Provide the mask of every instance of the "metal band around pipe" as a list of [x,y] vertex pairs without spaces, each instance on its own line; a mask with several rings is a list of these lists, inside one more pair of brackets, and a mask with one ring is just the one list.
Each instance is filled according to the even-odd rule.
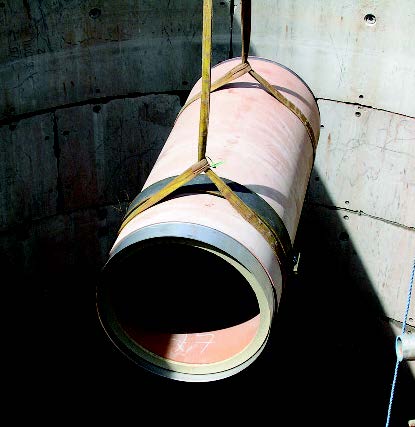
[[[288,232],[283,221],[271,206],[260,196],[248,188],[231,180],[222,178],[222,180],[242,201],[248,208],[252,209],[259,218],[272,230],[274,235],[278,236],[278,242],[281,246],[283,253],[282,262],[287,270],[291,270],[293,266],[293,250],[291,240]],[[164,200],[174,197],[182,196],[187,194],[206,193],[221,197],[224,197],[217,189],[211,180],[207,175],[197,175],[190,181],[185,183],[168,195]],[[129,206],[126,214],[126,218],[131,217],[132,213],[147,200],[177,178],[178,177],[170,177],[152,184],[135,197]]]

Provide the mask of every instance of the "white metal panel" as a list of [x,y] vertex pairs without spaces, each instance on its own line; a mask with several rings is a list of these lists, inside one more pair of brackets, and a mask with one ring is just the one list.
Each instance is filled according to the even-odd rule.
[[[412,97],[415,92],[415,37],[412,36],[415,19],[415,3],[411,0],[401,0],[397,2],[389,0],[370,1],[330,0],[278,0],[252,1],[252,21],[251,54],[274,60],[290,68],[302,77],[309,85],[317,97],[362,104],[415,117],[415,104]],[[235,54],[240,55],[239,38],[235,33]],[[240,23],[240,11],[238,6],[235,10],[235,21]],[[370,19],[365,21],[365,16],[372,14],[377,21],[372,25]],[[238,28],[234,24],[234,31],[238,33]]]

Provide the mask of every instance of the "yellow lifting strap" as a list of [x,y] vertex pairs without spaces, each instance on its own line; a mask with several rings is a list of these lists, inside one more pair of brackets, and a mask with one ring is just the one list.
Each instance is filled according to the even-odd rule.
[[279,235],[267,223],[262,220],[258,214],[244,203],[231,189],[212,169],[207,169],[206,174],[217,188],[224,198],[225,197],[235,210],[262,235],[271,247],[281,266],[281,270],[284,277],[287,272],[285,270],[290,262],[289,258],[292,254],[287,253],[287,248],[282,243]]
[[212,29],[213,9],[212,0],[205,0],[203,4],[203,24],[202,47],[202,83],[201,100],[200,113],[199,130],[198,153],[198,159],[199,161],[205,158],[209,119],[211,83],[211,62],[212,40]]
[[140,213],[152,206],[160,201],[165,198],[177,189],[191,180],[196,176],[210,168],[210,165],[206,159],[202,159],[202,160],[196,163],[187,169],[174,179],[167,185],[155,194],[148,198],[144,200],[132,211],[124,219],[118,232],[118,235],[124,227],[135,217]]
[[[250,43],[251,21],[251,0],[241,0],[241,31],[242,47],[241,56],[242,62],[234,67],[222,76],[213,82],[210,87],[210,93],[214,91],[243,75],[248,73],[270,93],[275,98],[297,116],[306,129],[313,149],[313,157],[315,156],[317,141],[312,126],[306,117],[297,106],[288,99],[279,91],[265,79],[260,75],[254,71],[248,61]],[[202,91],[196,94],[186,102],[179,112],[176,121],[185,108],[198,99],[202,98],[203,86],[203,63],[202,66]],[[203,26],[207,25],[205,17],[209,18],[210,24],[208,27],[211,32],[212,13],[211,7],[204,12],[204,19]],[[209,49],[211,49],[211,33],[210,34]],[[209,67],[210,67],[211,53],[209,53]],[[205,43],[205,37],[203,37],[203,43]],[[210,78],[210,68],[209,69],[209,80]],[[206,102],[201,99],[201,103]],[[206,51],[203,55],[204,60]],[[207,90],[207,84],[204,89]]]
[[283,277],[288,273],[289,255],[277,233],[253,210],[244,203],[232,190],[212,169],[206,158],[206,150],[209,120],[210,104],[210,93],[245,73],[249,73],[272,94],[275,98],[286,106],[302,121],[308,131],[314,152],[316,143],[312,127],[300,110],[264,79],[253,70],[247,60],[249,53],[251,18],[251,0],[241,0],[242,45],[242,62],[212,84],[211,79],[212,24],[213,12],[212,0],[204,0],[203,7],[202,71],[202,89],[200,93],[188,101],[180,111],[179,115],[188,105],[201,97],[198,150],[198,162],[191,166],[156,193],[144,200],[125,217],[118,232],[119,234],[129,222],[137,215],[160,201],[201,173],[205,173],[220,192],[244,219],[258,231],[270,245],[280,264]]

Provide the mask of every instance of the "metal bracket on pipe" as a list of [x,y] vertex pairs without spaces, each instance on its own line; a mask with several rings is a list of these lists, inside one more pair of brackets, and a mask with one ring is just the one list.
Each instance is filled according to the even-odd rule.
[[406,360],[410,361],[415,359],[415,334],[404,333],[404,334],[397,336],[395,343],[395,348],[397,357],[399,361]]
[[293,272],[294,274],[298,274],[298,270],[299,266],[300,258],[301,253],[299,252],[293,256]]

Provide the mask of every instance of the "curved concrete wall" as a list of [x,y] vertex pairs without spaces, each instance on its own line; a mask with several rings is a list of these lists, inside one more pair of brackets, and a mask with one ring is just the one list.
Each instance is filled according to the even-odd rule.
[[[16,298],[6,300],[13,310],[12,323],[30,317],[15,333],[24,344],[19,370],[57,391],[72,384],[85,386],[77,391],[87,399],[112,384],[122,397],[125,378],[137,374],[113,355],[94,325],[95,274],[105,262],[128,202],[137,194],[169,134],[181,105],[200,74],[201,1],[189,0],[95,0],[0,0],[0,266]],[[395,363],[394,338],[401,329],[415,247],[414,201],[415,163],[414,65],[415,45],[411,36],[415,7],[411,0],[392,1],[283,0],[275,1],[254,0],[251,54],[265,57],[289,67],[308,83],[318,99],[322,126],[317,154],[295,243],[301,255],[292,287],[288,287],[276,329],[267,350],[250,369],[227,384],[237,396],[246,391],[246,382],[262,391],[264,378],[278,385],[268,405],[279,401],[279,417],[293,417],[290,402],[302,402],[304,413],[319,419],[320,425],[332,425],[333,415],[339,424],[383,425]],[[214,63],[240,53],[239,0],[214,1]],[[401,367],[391,420],[403,426],[413,417],[414,361]],[[415,331],[415,297],[411,301],[407,330]],[[205,398],[218,402],[223,395],[213,385]],[[59,372],[59,378],[45,378],[44,371]],[[172,397],[158,387],[158,399]],[[289,341],[291,351],[278,351]],[[300,340],[293,340],[292,331],[301,333]],[[320,384],[322,393],[314,393],[316,383]],[[152,380],[140,377],[149,388]],[[48,394],[49,408],[54,399]]]
[[[2,259],[5,268],[12,272],[31,272],[53,268],[58,272],[80,263],[95,271],[103,265],[126,205],[138,193],[166,139],[184,98],[200,74],[202,3],[191,0],[175,2],[165,1],[49,1],[0,2],[0,130],[2,175],[0,179],[0,229],[2,233],[0,247],[7,256]],[[230,46],[230,6],[216,0],[215,7],[213,62],[228,58]]]
[[[199,76],[200,68],[202,2],[187,0],[172,2],[164,0],[158,2],[125,0],[114,2],[101,0],[95,1],[68,0],[62,1],[48,0],[43,2],[25,1],[5,1],[0,4],[1,43],[0,48],[0,80],[4,82],[0,95],[0,120],[23,114],[99,98],[181,90],[189,90]],[[229,6],[215,1],[215,42],[214,61],[227,58],[230,40]]]

